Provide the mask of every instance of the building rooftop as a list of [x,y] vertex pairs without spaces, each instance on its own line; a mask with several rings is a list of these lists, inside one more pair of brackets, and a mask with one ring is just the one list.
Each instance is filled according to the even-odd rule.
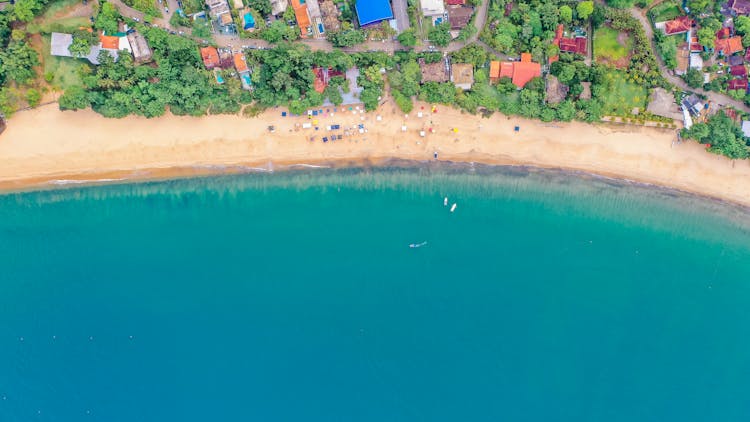
[[451,80],[456,86],[465,90],[471,89],[471,86],[474,84],[473,65],[471,64],[458,63],[451,66]]
[[693,20],[686,16],[681,16],[669,21],[665,22],[664,32],[668,35],[672,35],[677,34],[684,33],[690,30],[693,24]]
[[739,15],[746,15],[750,14],[750,1],[746,0],[728,0],[727,6]]
[[215,47],[208,46],[210,47],[201,47],[200,50],[201,57],[203,61],[206,68],[211,69],[220,65],[220,61],[218,52]]
[[441,60],[435,63],[427,63],[423,58],[419,58],[419,63],[421,71],[422,78],[422,82],[447,82],[449,79],[448,70],[446,65],[445,60]]
[[238,73],[242,73],[250,71],[249,70],[246,60],[244,55],[240,53],[234,53],[233,58],[234,66]]
[[307,36],[309,33],[309,28],[311,24],[310,17],[308,11],[307,6],[304,0],[292,0],[292,7],[294,11],[296,20],[299,27],[302,36]]
[[724,39],[717,39],[715,42],[715,50],[719,53],[728,56],[743,50],[742,41],[742,37],[738,36],[728,38]]
[[364,26],[385,20],[393,19],[394,15],[389,0],[367,0],[365,1],[356,1],[355,8],[360,26]]
[[459,30],[465,27],[470,21],[473,14],[473,8],[465,6],[451,6],[448,8],[449,22],[452,30]]

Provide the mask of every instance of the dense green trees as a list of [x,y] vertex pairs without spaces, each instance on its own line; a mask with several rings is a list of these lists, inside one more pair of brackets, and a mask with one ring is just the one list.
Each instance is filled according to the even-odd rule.
[[748,143],[741,130],[722,110],[709,119],[707,123],[698,123],[693,125],[689,130],[683,129],[681,134],[687,138],[694,139],[703,144],[711,144],[707,151],[726,156],[732,159],[747,159],[750,155],[748,148]]
[[450,30],[450,25],[447,23],[442,23],[430,28],[428,34],[428,38],[434,45],[442,47],[446,46],[450,43],[451,39]]
[[94,24],[95,28],[102,30],[109,34],[117,32],[118,28],[118,22],[121,18],[121,17],[115,6],[108,2],[103,2]]
[[327,38],[335,47],[348,47],[353,46],[357,44],[363,43],[366,39],[365,33],[362,31],[354,29],[346,29],[336,32],[328,33]]
[[399,43],[405,47],[411,47],[415,46],[417,42],[417,39],[414,28],[411,28],[398,35],[397,39]]
[[692,88],[700,88],[703,84],[703,76],[701,71],[690,67],[684,76],[686,83]]
[[607,0],[607,4],[612,7],[620,9],[624,9],[629,8],[633,6],[634,0]]
[[5,50],[0,50],[0,81],[8,80],[20,84],[25,84],[31,81],[35,76],[34,67],[39,65],[39,57],[37,52],[25,41],[11,41]]
[[586,20],[592,14],[594,10],[594,6],[593,1],[582,1],[576,5],[576,9],[579,19]]
[[259,12],[260,12],[263,17],[266,17],[271,14],[272,9],[271,5],[270,0],[247,0],[246,2],[247,6],[254,9]]
[[271,43],[277,43],[283,41],[293,41],[299,37],[298,29],[288,26],[284,21],[276,20],[271,23],[266,29],[261,32],[261,38]]

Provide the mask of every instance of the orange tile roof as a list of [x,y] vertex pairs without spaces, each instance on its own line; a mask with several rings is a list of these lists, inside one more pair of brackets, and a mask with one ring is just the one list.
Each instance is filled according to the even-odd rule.
[[292,0],[292,5],[298,25],[300,29],[302,36],[307,36],[307,29],[311,23],[308,12],[307,6],[305,3],[301,3],[300,0]]
[[233,57],[235,69],[240,73],[249,71],[244,55],[240,53],[235,53]]
[[520,88],[521,88],[533,78],[541,76],[541,65],[531,61],[531,54],[527,53],[522,53],[520,62],[507,62],[491,61],[490,66],[490,77],[493,81],[505,77],[511,78],[513,83]]
[[490,64],[490,78],[492,79],[499,78],[500,72],[500,62],[498,61],[491,61]]
[[209,47],[204,47],[200,48],[200,54],[206,68],[209,69],[219,66],[220,62],[218,52],[215,47]]
[[688,16],[681,16],[670,21],[665,22],[665,34],[670,35],[677,34],[686,32],[692,28],[693,22]]
[[119,38],[115,36],[112,36],[100,35],[100,41],[102,45],[102,48],[107,49],[111,49],[118,50],[119,48]]
[[541,68],[540,64],[528,61],[523,61],[523,57],[522,61],[513,63],[513,73],[512,82],[519,87],[523,87],[533,78],[541,76]]
[[514,65],[512,62],[502,62],[501,64],[501,68],[499,78],[506,77],[512,78],[513,77],[513,73]]
[[715,45],[715,49],[725,55],[731,55],[738,52],[743,50],[742,43],[742,38],[739,36],[735,36],[730,38],[716,40]]

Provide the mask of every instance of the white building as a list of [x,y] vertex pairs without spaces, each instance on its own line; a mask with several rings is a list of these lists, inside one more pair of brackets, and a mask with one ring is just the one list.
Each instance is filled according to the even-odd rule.
[[279,15],[284,13],[288,7],[288,0],[271,0],[272,12],[273,15]]
[[424,16],[432,19],[433,23],[441,23],[446,20],[446,11],[444,5],[443,0],[421,0],[421,11]]

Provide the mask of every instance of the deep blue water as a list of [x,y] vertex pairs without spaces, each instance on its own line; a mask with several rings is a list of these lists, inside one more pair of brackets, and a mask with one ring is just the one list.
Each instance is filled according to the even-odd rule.
[[[420,170],[322,171],[266,175],[247,175],[0,195],[0,421],[750,421],[750,220],[746,211],[695,197],[585,177],[518,170]],[[458,204],[455,214],[442,205],[445,194]],[[407,245],[424,241],[428,244],[416,250]]]

